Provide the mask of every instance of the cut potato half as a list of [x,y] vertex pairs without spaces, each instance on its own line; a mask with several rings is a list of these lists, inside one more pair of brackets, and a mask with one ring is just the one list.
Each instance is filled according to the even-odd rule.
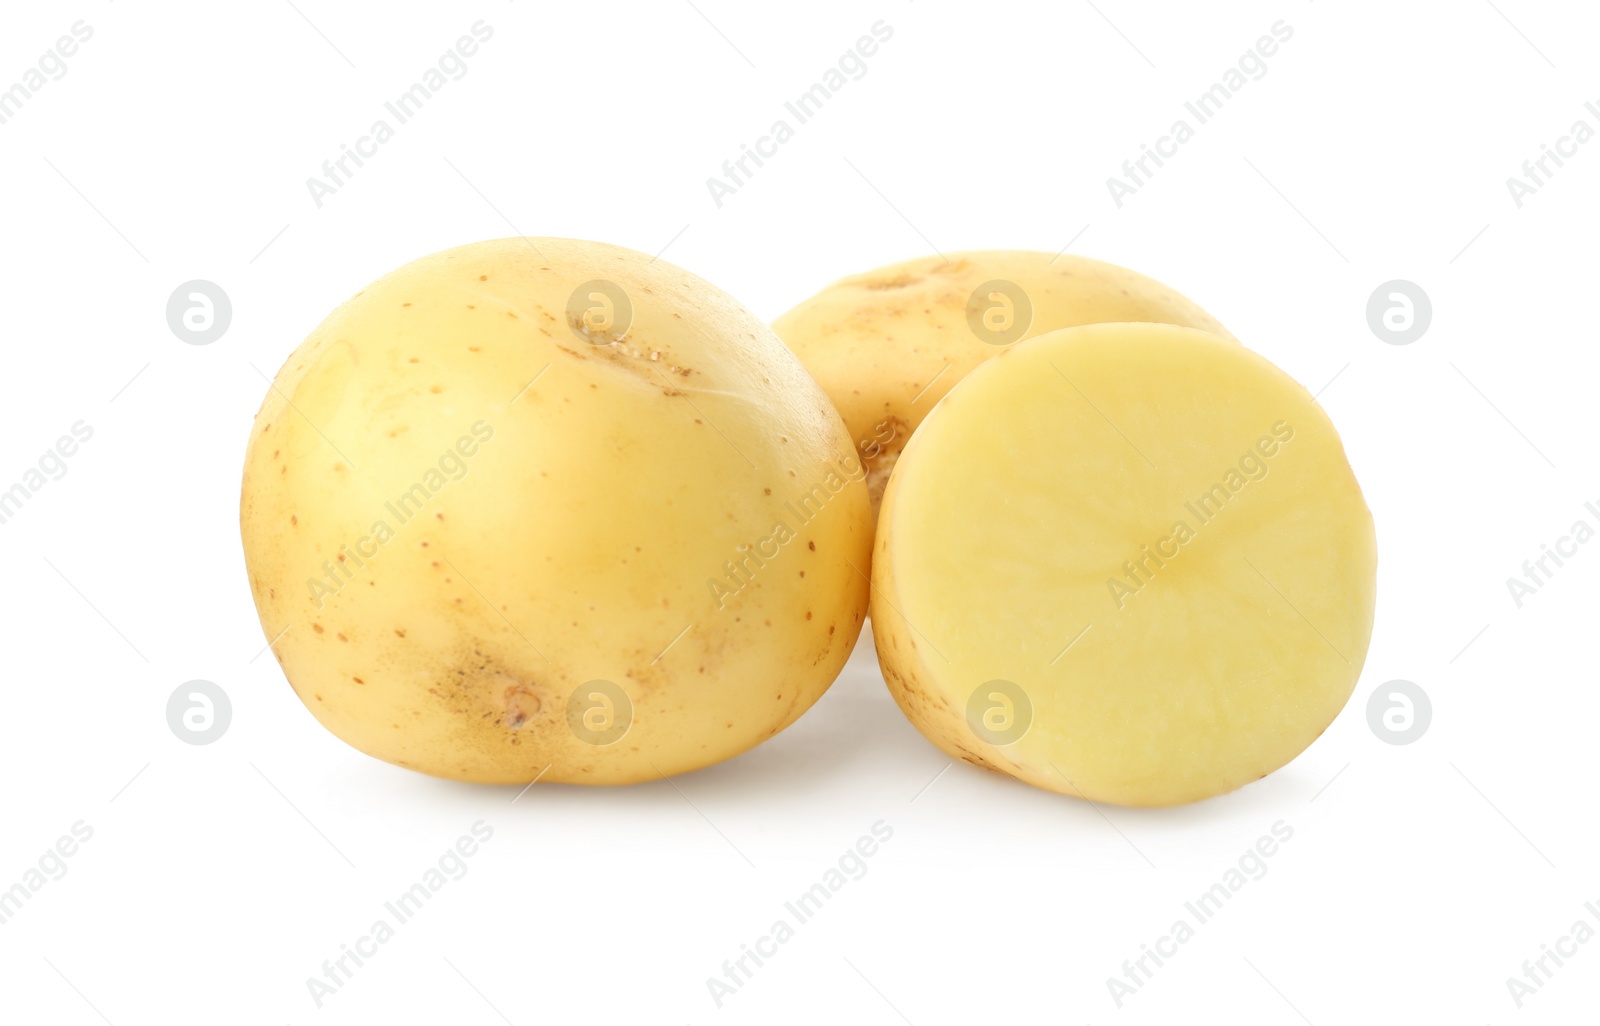
[[1102,324],[1056,331],[1022,343],[976,369],[931,412],[901,456],[885,495],[875,543],[871,611],[883,674],[902,709],[927,737],[951,755],[1053,791],[1131,806],[1170,806],[1228,792],[1284,766],[1323,732],[1351,695],[1366,653],[1374,617],[1376,545],[1372,518],[1331,421],[1306,390],[1261,356],[1199,330],[1156,324]]

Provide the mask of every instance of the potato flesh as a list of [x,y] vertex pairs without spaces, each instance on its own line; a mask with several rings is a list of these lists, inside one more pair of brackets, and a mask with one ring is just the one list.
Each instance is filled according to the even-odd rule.
[[[296,691],[324,726],[362,752],[436,775],[476,781],[616,783],[655,778],[708,765],[749,748],[792,722],[827,688],[848,655],[864,618],[867,585],[852,568],[868,559],[871,525],[864,484],[849,479],[853,448],[826,398],[771,332],[724,294],[682,270],[620,248],[556,239],[508,239],[437,253],[387,275],[341,307],[289,359],[257,418],[247,458],[241,517],[248,567],[265,631]],[[592,345],[568,328],[567,298],[582,281],[614,280],[632,297],[633,319],[621,341]],[[633,709],[627,735],[603,747],[578,737],[565,715],[572,692],[595,679],[615,683]],[[785,508],[816,482],[838,481],[804,524]],[[757,567],[746,549],[770,539],[777,523],[792,524],[792,536]],[[350,579],[331,594],[312,594],[327,561]],[[748,585],[713,594],[734,560],[743,560]],[[463,456],[457,444],[477,425],[493,434]],[[417,510],[395,504],[420,482],[429,494]],[[372,540],[377,521],[394,531],[381,545]]]
[[1077,256],[1023,251],[979,251],[914,259],[841,280],[782,315],[772,325],[835,402],[869,471],[869,490],[876,510],[897,455],[928,413],[968,372],[1006,349],[977,335],[969,323],[968,302],[980,285],[996,281],[1012,282],[1025,292],[1032,312],[1022,340],[1065,327],[1104,322],[1156,322],[1188,326],[1227,337],[1227,331],[1200,307],[1165,285],[1125,268]]
[[[1376,550],[1371,518],[1332,424],[1304,389],[1243,347],[1192,330],[1158,325],[1096,325],[1057,332],[1026,342],[976,371],[931,414],[900,460],[883,505],[875,550],[872,613],[880,656],[890,688],[914,724],[949,753],[1051,790],[1124,805],[1171,805],[1230,791],[1287,763],[1322,732],[1346,702],[1360,673],[1374,617]],[[994,680],[1014,681],[1032,703],[1031,724],[1019,740],[997,744],[975,731],[967,714],[971,694]]]

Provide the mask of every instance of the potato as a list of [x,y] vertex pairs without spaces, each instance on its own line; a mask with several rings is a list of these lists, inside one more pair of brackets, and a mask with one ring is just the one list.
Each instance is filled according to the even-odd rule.
[[293,688],[324,727],[362,752],[430,774],[470,781],[620,784],[693,770],[743,752],[792,723],[828,688],[852,649],[865,615],[871,523],[863,472],[832,403],[770,330],[723,292],[679,268],[623,248],[574,240],[512,238],[464,246],[422,258],[383,277],[333,312],[287,360],[250,433],[240,519],[249,577],[263,626]]
[[1105,324],[1061,330],[1024,342],[975,370],[932,411],[901,455],[883,501],[874,554],[872,616],[880,662],[893,695],[914,725],[947,753],[1049,790],[1131,806],[1167,806],[1229,792],[1286,764],[1322,733],[1352,694],[1367,650],[1374,617],[1376,546],[1372,520],[1332,423],[1306,390],[1246,348],[1192,329],[1152,324]]
[[1062,328],[1101,322],[1149,321],[1187,326],[1226,336],[1226,329],[1197,305],[1162,284],[1125,268],[1076,256],[1020,251],[980,251],[914,259],[843,279],[785,313],[772,324],[775,331],[800,358],[837,405],[866,465],[874,511],[900,451],[930,409],[970,371],[1017,341]]

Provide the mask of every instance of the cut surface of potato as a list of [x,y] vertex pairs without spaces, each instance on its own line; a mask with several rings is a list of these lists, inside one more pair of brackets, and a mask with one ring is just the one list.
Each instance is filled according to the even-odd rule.
[[947,753],[1050,790],[1123,805],[1169,806],[1231,791],[1285,765],[1322,733],[1352,694],[1366,653],[1374,616],[1376,545],[1372,520],[1332,423],[1306,390],[1260,356],[1202,331],[1156,324],[1103,324],[1057,331],[1022,343],[973,371],[927,418],[899,460],[884,500],[874,552],[872,613],[878,653],[890,690],[913,723]]
[[832,404],[770,330],[725,293],[675,266],[623,248],[573,240],[512,238],[459,247],[420,259],[381,278],[334,311],[287,360],[250,433],[240,511],[246,563],[263,628],[294,690],[326,728],[364,753],[435,775],[474,781],[620,783],[658,778],[708,765],[748,749],[796,720],[829,686],[849,654],[864,620],[867,586],[859,570],[870,556],[871,518],[861,467]]
[[773,329],[798,356],[837,405],[868,471],[869,489],[875,510],[898,454],[929,411],[974,368],[1023,339],[1066,327],[1103,322],[1147,321],[1183,325],[1226,336],[1226,330],[1204,310],[1167,286],[1126,268],[1078,256],[1025,251],[992,250],[918,258],[842,279],[780,316]]

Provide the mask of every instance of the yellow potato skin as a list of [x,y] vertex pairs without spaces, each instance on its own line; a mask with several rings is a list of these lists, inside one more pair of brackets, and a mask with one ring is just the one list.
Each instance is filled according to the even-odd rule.
[[[827,689],[847,658],[864,620],[868,584],[856,570],[870,557],[871,510],[851,441],[831,403],[771,331],[724,293],[677,267],[626,249],[579,240],[511,238],[468,245],[427,256],[382,277],[332,313],[286,361],[253,424],[242,481],[241,528],[249,579],[264,630],[293,688],[322,725],[360,751],[422,772],[472,782],[621,784],[694,770],[746,750],[792,723]],[[574,290],[593,279],[615,283],[632,302],[627,329],[568,310]],[[624,697],[608,711],[568,714],[569,696],[592,681],[611,681]],[[620,740],[592,731],[629,723]]]
[[1122,267],[1082,257],[1027,251],[993,250],[917,258],[842,279],[786,312],[772,323],[775,331],[801,360],[836,404],[868,469],[869,488],[875,511],[898,454],[929,411],[974,368],[1008,348],[975,333],[969,322],[968,303],[979,286],[996,280],[1015,283],[1027,295],[1032,313],[1021,339],[1068,327],[1094,323],[1146,321],[1185,326],[1232,338],[1223,326],[1193,302],[1159,282]]
[[[1376,540],[1370,515],[1333,425],[1308,393],[1267,361],[1236,344],[1191,329],[1151,324],[1106,324],[1062,330],[1020,344],[972,373],[935,408],[902,455],[884,498],[875,542],[871,612],[880,663],[892,695],[917,728],[946,753],[1048,790],[1126,806],[1167,806],[1227,793],[1284,765],[1322,734],[1356,686],[1371,635],[1376,595]],[[1015,682],[1031,703],[1025,733],[998,743],[974,727],[972,697],[994,695],[994,681]]]

